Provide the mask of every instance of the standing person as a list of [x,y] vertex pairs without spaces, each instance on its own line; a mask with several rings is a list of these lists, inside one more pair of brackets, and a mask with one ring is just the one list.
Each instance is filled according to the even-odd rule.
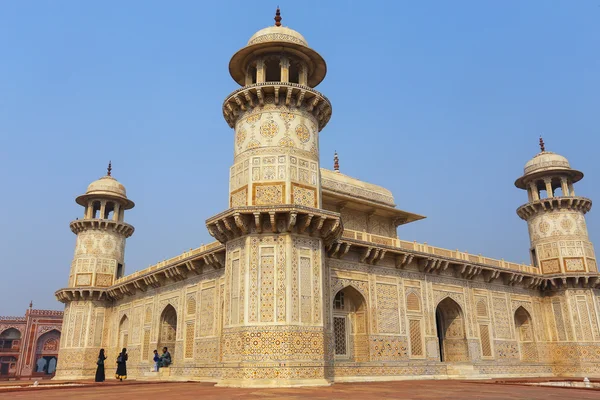
[[126,348],[123,348],[117,359],[117,364],[116,379],[122,380],[127,378],[126,363],[128,359],[128,356],[126,352]]
[[170,353],[168,351],[167,347],[163,347],[163,353],[161,356],[161,367],[168,367],[171,363],[172,361]]
[[154,354],[153,358],[154,364],[154,372],[158,372],[159,368],[160,357],[157,350],[154,350]]
[[97,369],[95,377],[95,382],[104,382],[105,380],[105,374],[104,361],[107,357],[105,356],[104,349],[100,349],[97,362]]

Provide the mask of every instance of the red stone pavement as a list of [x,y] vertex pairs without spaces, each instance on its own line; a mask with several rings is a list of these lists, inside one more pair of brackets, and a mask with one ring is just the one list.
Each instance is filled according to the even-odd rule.
[[551,387],[536,387],[512,384],[502,384],[448,380],[436,380],[434,381],[408,381],[365,383],[339,383],[328,387],[276,389],[253,389],[217,388],[208,383],[188,383],[156,382],[150,383],[132,382],[122,383],[110,381],[103,384],[80,387],[65,387],[28,390],[20,389],[7,393],[0,389],[0,399],[42,399],[46,400],[59,399],[142,399],[174,399],[178,400],[195,399],[209,400],[250,399],[264,399],[268,400],[283,399],[341,399],[346,400],[363,399],[467,399],[543,399],[547,400],[558,399],[562,400],[573,399],[600,399],[600,390]]

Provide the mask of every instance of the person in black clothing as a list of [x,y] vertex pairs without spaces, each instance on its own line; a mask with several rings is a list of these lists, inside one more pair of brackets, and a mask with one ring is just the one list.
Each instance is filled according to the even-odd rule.
[[105,356],[104,349],[100,349],[100,350],[97,362],[97,369],[95,377],[95,382],[102,382],[105,380],[105,376],[104,361],[107,357]]
[[122,351],[117,358],[117,364],[116,379],[122,380],[127,378],[126,363],[128,359],[128,356],[126,352],[126,348],[123,348]]

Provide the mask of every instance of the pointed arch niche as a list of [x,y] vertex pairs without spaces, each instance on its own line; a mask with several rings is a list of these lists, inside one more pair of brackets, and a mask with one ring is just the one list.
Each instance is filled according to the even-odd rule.
[[119,344],[118,349],[119,353],[122,348],[127,348],[129,335],[129,320],[127,316],[128,315],[123,315],[123,316],[120,321],[119,325],[119,329],[118,342]]
[[447,297],[439,303],[436,309],[436,324],[439,347],[440,361],[445,362],[454,362],[469,361],[468,345],[466,337],[465,320],[463,311],[459,304],[451,298]]
[[368,334],[368,320],[366,300],[358,290],[351,286],[347,286],[339,291],[335,296],[333,302],[333,323],[334,345],[334,354],[336,359],[355,361],[368,361],[369,357]]
[[526,361],[537,361],[538,357],[534,334],[533,323],[531,316],[527,310],[521,306],[515,310],[514,319],[516,333],[516,337],[519,343],[519,349],[521,360]]
[[56,368],[60,338],[60,332],[55,329],[42,334],[38,339],[36,345],[36,355],[34,369],[36,375],[54,375]]
[[168,304],[163,310],[160,317],[159,333],[159,337],[158,348],[161,349],[164,347],[168,348],[170,353],[173,354],[175,347],[177,332],[177,314],[175,309],[172,305]]

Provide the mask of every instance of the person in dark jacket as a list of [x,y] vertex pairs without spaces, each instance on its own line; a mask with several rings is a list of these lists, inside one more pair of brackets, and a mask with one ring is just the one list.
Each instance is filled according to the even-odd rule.
[[95,382],[104,382],[105,380],[105,374],[104,361],[107,357],[105,355],[104,349],[100,349],[97,362],[97,369],[95,377]]
[[126,348],[123,348],[122,351],[117,358],[117,364],[116,379],[122,380],[127,378],[126,361],[127,363],[128,357]]

